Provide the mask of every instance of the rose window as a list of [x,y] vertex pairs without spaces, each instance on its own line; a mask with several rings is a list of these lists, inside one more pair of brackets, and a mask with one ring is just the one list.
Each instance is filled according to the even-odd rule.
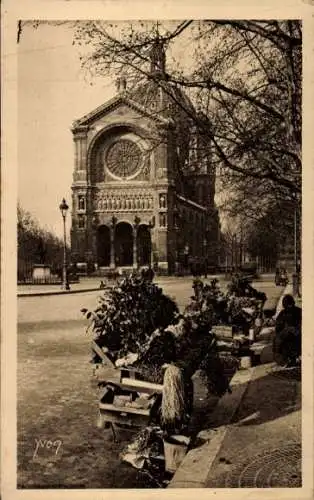
[[109,171],[114,175],[118,177],[131,177],[135,175],[139,169],[141,165],[142,161],[142,152],[140,148],[132,141],[128,139],[121,139],[110,146],[107,153],[106,158],[106,164]]

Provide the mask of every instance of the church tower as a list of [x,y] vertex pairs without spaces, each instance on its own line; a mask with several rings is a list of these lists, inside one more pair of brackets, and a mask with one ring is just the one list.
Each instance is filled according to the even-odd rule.
[[150,53],[151,66],[150,67],[150,73],[155,76],[162,78],[164,78],[166,73],[166,57],[164,47],[164,45],[161,40],[157,38],[152,47]]

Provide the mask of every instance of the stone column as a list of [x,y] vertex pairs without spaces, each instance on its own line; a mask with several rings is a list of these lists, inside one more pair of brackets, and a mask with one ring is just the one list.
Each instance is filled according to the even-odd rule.
[[151,242],[150,247],[150,266],[153,270],[154,261],[153,256],[153,231],[151,228],[150,233],[151,237],[150,244]]
[[86,225],[85,229],[86,233],[86,249],[88,256],[87,258],[90,263],[90,265],[95,263],[96,259],[96,255],[94,254],[93,247],[93,236],[94,232],[93,215],[93,197],[91,189],[87,188],[88,189],[84,192],[85,200],[85,215]]
[[140,220],[141,219],[137,216],[136,215],[134,219],[133,232],[133,267],[135,270],[138,266],[138,231]]
[[87,140],[88,126],[79,126],[72,130],[73,134],[74,144],[74,156],[75,166],[74,170],[75,178],[74,180],[78,179],[79,180],[86,180],[87,168]]
[[116,221],[115,217],[112,217],[111,223],[110,226],[110,268],[114,268],[113,269],[116,267],[115,256],[115,231]]
[[137,234],[138,230],[137,227],[134,227],[133,230],[133,268],[136,269],[138,265],[137,258]]
[[74,171],[76,172],[79,168],[79,142],[78,144],[79,139],[76,137],[74,137]]

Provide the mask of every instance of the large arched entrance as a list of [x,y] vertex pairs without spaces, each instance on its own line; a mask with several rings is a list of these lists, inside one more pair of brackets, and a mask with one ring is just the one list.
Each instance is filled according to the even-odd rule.
[[97,254],[98,266],[103,267],[109,267],[110,263],[110,228],[105,225],[101,225],[103,226],[99,226],[97,233]]
[[139,226],[138,231],[137,242],[138,262],[140,266],[145,266],[150,264],[151,260],[151,235],[148,226],[143,224]]
[[128,223],[124,222],[117,223],[115,230],[115,258],[117,266],[133,266],[133,230],[132,226]]

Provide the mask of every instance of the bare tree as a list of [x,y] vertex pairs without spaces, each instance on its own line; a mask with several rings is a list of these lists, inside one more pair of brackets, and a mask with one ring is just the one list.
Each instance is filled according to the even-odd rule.
[[[79,47],[82,67],[92,75],[126,75],[130,92],[141,83],[152,81],[166,93],[203,135],[212,148],[212,164],[219,174],[221,190],[231,192],[227,202],[227,210],[258,218],[266,213],[269,207],[279,202],[293,199],[300,203],[301,183],[301,92],[302,70],[302,36],[301,21],[297,20],[184,20],[175,22],[133,22],[111,23],[100,21],[76,21],[69,24],[74,31],[73,44]],[[156,44],[162,45],[169,54],[166,70],[163,74],[151,72],[151,54]],[[178,89],[185,92],[196,106],[191,108],[189,99],[179,99]],[[181,45],[186,46],[186,57],[182,57]],[[19,38],[23,27],[20,23],[18,33]]]
[[[265,192],[275,189],[284,195],[301,191],[301,57],[302,39],[300,21],[183,21],[169,27],[150,23],[135,23],[116,25],[93,21],[80,24],[76,31],[76,42],[92,48],[82,58],[82,65],[97,74],[125,72],[132,87],[143,81],[152,80],[171,96],[210,141],[213,147],[213,160],[223,173],[224,187],[229,183],[228,173],[232,173],[230,180],[234,186],[234,175],[243,184],[248,179],[256,186],[263,184]],[[151,49],[157,41],[173,51],[184,35],[195,50],[188,68],[181,67],[175,59],[162,77],[152,74],[149,69]],[[185,101],[178,101],[176,88],[184,89],[204,114],[194,113]]]
[[18,255],[18,272],[19,278],[23,278],[30,273],[34,264],[48,264],[55,270],[59,268],[61,269],[63,256],[63,241],[51,232],[41,227],[38,222],[29,212],[25,210],[18,203],[17,214],[17,233]]

